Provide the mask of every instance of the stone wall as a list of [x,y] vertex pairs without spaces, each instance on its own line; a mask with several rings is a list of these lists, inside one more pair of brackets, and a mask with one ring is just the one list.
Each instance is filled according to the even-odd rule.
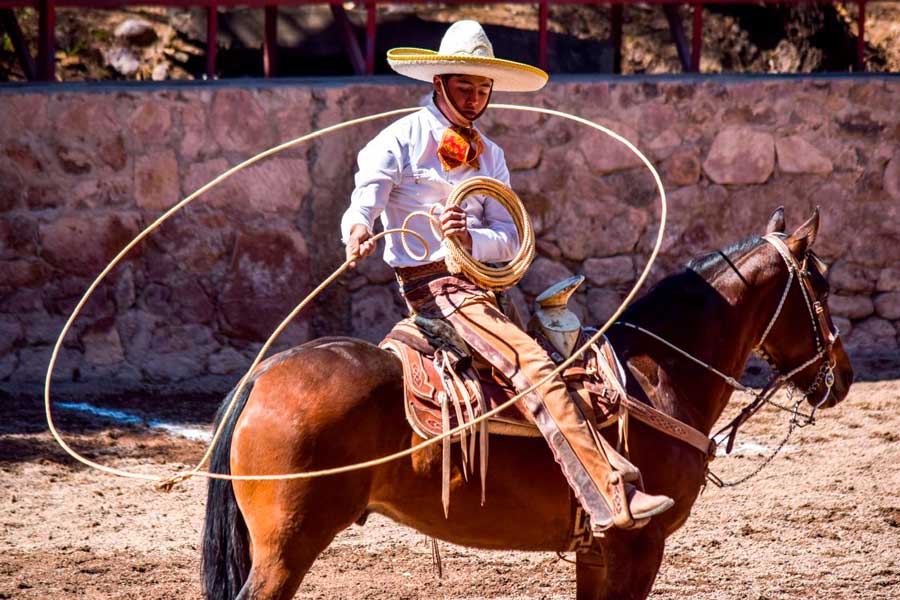
[[[768,215],[777,205],[785,204],[789,226],[799,224],[817,204],[823,211],[817,251],[831,263],[831,306],[854,354],[898,355],[900,310],[900,78],[865,78],[706,79],[560,81],[536,95],[497,95],[496,101],[538,105],[576,113],[619,131],[648,153],[663,175],[670,201],[670,220],[655,279],[675,270],[691,257],[762,231]],[[103,266],[134,235],[181,198],[238,162],[271,145],[342,120],[418,103],[425,89],[388,80],[385,84],[320,85],[280,84],[96,88],[0,89],[0,385],[7,389],[31,389],[41,383],[53,342],[77,300]],[[375,123],[344,131],[286,152],[242,172],[189,207],[142,243],[98,290],[66,340],[54,380],[59,387],[93,391],[134,390],[169,384],[180,390],[230,386],[280,319],[343,259],[337,225],[352,188],[355,152],[385,123]],[[614,309],[642,266],[656,233],[657,198],[651,177],[632,155],[616,142],[577,124],[530,113],[494,110],[484,117],[483,129],[506,149],[513,185],[531,210],[537,234],[538,257],[520,287],[519,299],[526,303],[546,285],[575,272],[588,276],[575,307],[589,323],[599,322]],[[376,341],[403,312],[388,267],[371,259],[329,289],[282,337],[281,347],[317,336],[345,333]]]

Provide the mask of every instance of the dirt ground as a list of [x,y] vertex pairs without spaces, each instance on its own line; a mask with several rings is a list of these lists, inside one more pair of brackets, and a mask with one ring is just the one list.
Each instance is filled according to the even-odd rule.
[[[651,599],[886,599],[900,598],[900,378],[856,382],[846,402],[820,415],[819,424],[797,431],[774,462],[752,481],[732,489],[706,488],[686,526],[671,537]],[[41,403],[35,399],[1,398],[0,433],[0,598],[118,598],[166,599],[199,597],[199,546],[205,495],[205,482],[195,479],[169,493],[156,492],[151,485],[76,466],[62,453],[45,430]],[[430,547],[423,535],[374,516],[364,527],[355,526],[340,535],[315,564],[297,596],[304,599],[364,598],[541,599],[571,598],[574,593],[574,568],[551,553],[487,552],[440,544],[446,574],[439,580],[433,571]],[[105,465],[160,474],[197,459],[205,445],[137,425],[109,427],[110,420],[59,409],[56,416],[74,445]],[[786,414],[769,408],[748,424],[740,439],[739,453],[714,461],[714,470],[726,480],[750,472],[762,458],[755,452],[776,446],[786,429]],[[122,401],[120,407],[178,422],[191,414],[194,426],[207,427],[215,403],[182,399],[159,405]]]

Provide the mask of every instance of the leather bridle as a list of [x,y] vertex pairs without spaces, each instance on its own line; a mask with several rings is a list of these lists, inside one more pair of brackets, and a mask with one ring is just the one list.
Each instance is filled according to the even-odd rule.
[[[822,397],[814,406],[813,413],[827,401],[834,383],[834,375],[833,370],[836,365],[834,346],[840,334],[839,328],[829,324],[823,304],[817,297],[811,281],[810,262],[817,266],[821,264],[821,260],[810,250],[805,251],[803,262],[799,263],[787,246],[782,237],[775,234],[768,234],[762,238],[773,246],[784,260],[789,272],[787,281],[780,301],[761,338],[753,350],[770,365],[776,375],[775,379],[780,385],[789,384],[793,385],[792,378],[818,361],[822,360],[818,373],[807,390],[802,392],[802,397],[809,398],[823,383],[826,389]],[[764,343],[780,315],[795,278],[796,278],[810,318],[811,326],[816,346],[815,354],[809,359],[782,375],[781,370],[775,361],[763,347]]]
[[[833,370],[837,363],[834,353],[834,346],[840,334],[838,328],[829,324],[824,306],[817,296],[811,281],[810,262],[817,266],[822,262],[810,249],[806,251],[802,262],[798,262],[786,244],[782,235],[766,234],[762,239],[772,245],[783,259],[788,271],[788,278],[778,304],[763,333],[753,350],[769,363],[775,373],[767,384],[758,392],[742,384],[736,379],[694,356],[654,333],[640,326],[622,321],[615,323],[641,332],[659,341],[720,377],[733,388],[746,393],[753,394],[754,398],[734,419],[712,436],[707,458],[711,460],[714,456],[718,438],[727,431],[726,453],[731,453],[739,427],[744,423],[767,402],[793,413],[790,429],[785,439],[769,459],[750,476],[754,475],[773,458],[784,444],[795,426],[803,426],[813,423],[816,410],[827,401],[835,381]],[[774,358],[762,347],[780,317],[795,278],[809,313],[812,332],[816,347],[814,356],[783,373]],[[789,396],[797,388],[793,381],[794,377],[819,361],[821,365],[813,381],[796,402],[792,409],[787,409],[771,401],[772,396],[782,387],[789,386]],[[818,390],[823,384],[826,390],[809,415],[804,415],[804,421],[798,420],[800,403]],[[728,485],[710,474],[710,480],[719,485]]]
[[[838,329],[829,325],[825,309],[815,292],[811,281],[810,262],[817,266],[821,264],[820,260],[811,250],[807,249],[802,262],[798,261],[788,247],[782,235],[772,233],[765,235],[762,239],[772,245],[783,259],[788,270],[788,278],[776,309],[754,349],[773,369],[773,377],[754,398],[736,417],[713,436],[714,441],[727,431],[726,454],[732,451],[739,427],[767,403],[792,413],[789,429],[787,434],[773,454],[754,472],[738,481],[727,484],[715,476],[709,477],[717,486],[732,485],[745,481],[757,473],[774,458],[787,441],[795,427],[802,427],[815,423],[815,413],[828,399],[835,381],[833,370],[837,363],[834,353],[834,346],[840,334]],[[816,349],[812,357],[784,373],[772,356],[762,347],[781,314],[795,278],[807,308]],[[775,403],[770,399],[781,388],[787,386],[789,398],[798,389],[792,378],[820,360],[819,370],[808,388],[800,392],[801,396],[790,409]],[[808,415],[801,415],[799,409],[800,403],[816,392],[822,384],[826,387],[821,399],[816,402]]]

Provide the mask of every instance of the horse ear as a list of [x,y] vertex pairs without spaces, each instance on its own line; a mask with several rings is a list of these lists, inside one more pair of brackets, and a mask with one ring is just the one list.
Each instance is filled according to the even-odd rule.
[[785,228],[784,213],[784,206],[779,206],[772,214],[769,219],[766,228],[766,234],[777,233],[784,233]]
[[819,209],[816,207],[812,216],[787,238],[786,243],[793,254],[798,257],[802,257],[814,242],[816,238],[819,226]]

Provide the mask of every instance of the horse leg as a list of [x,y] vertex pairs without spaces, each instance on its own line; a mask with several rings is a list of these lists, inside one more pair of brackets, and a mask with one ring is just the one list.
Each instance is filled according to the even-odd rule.
[[306,574],[318,556],[328,545],[334,536],[324,539],[318,539],[310,535],[298,535],[284,540],[292,546],[286,547],[278,541],[264,545],[254,545],[253,564],[246,582],[237,598],[241,600],[288,600],[293,597]]
[[651,523],[641,530],[632,532],[614,531],[596,542],[589,551],[579,553],[576,558],[576,600],[643,600],[649,595],[662,561],[665,537],[662,530]]
[[601,550],[598,546],[597,548],[577,553],[576,558],[576,600],[597,600],[601,598],[600,593],[607,575],[606,563]]
[[[241,489],[246,482],[236,482],[236,495],[244,513],[251,541],[252,566],[247,581],[238,596],[239,600],[288,600],[292,598],[319,554],[326,549],[336,535],[348,527],[363,514],[367,501],[367,477],[350,475],[339,478],[267,483],[251,482],[254,489],[250,495]],[[252,502],[257,510],[243,510],[244,502]]]
[[236,600],[277,599],[287,599],[292,598],[311,564],[315,559],[315,555],[305,560],[296,561],[302,564],[292,564],[281,557],[273,558],[264,553],[260,561],[253,564],[248,579]]

